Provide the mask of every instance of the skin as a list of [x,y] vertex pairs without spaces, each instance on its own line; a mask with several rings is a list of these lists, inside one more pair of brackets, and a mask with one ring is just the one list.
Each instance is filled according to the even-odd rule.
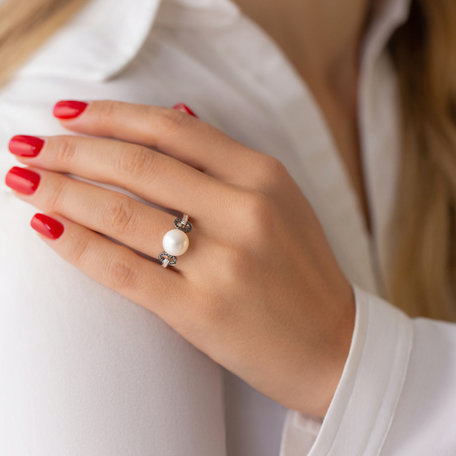
[[357,116],[357,101],[360,60],[360,47],[366,30],[372,18],[384,4],[384,0],[347,0],[336,2],[332,0],[311,1],[307,0],[261,0],[234,0],[245,14],[264,29],[277,43],[311,91],[321,110],[332,134],[335,145],[345,167],[353,188],[359,199],[367,230],[371,232],[371,220],[362,169]]
[[[78,119],[59,121],[70,130],[99,138],[64,136],[47,137],[44,148],[37,158],[17,158],[41,175],[40,186],[33,195],[14,194],[64,223],[65,232],[58,240],[42,239],[59,254],[91,277],[157,314],[190,342],[263,393],[287,407],[322,418],[332,399],[348,353],[354,323],[354,299],[351,287],[338,266],[315,214],[295,183],[280,162],[241,145],[207,124],[182,113],[164,108],[107,101],[93,101]],[[382,0],[347,0],[343,2],[296,0],[235,0],[242,10],[274,39],[312,92],[326,120],[354,190],[358,196],[368,232],[371,224],[362,170],[357,119],[357,103],[360,45],[374,8],[381,7]],[[190,235],[190,249],[179,261],[175,269],[166,269],[103,237],[101,232],[155,259],[161,250],[162,235],[172,227],[174,216],[107,190],[66,177],[62,173],[69,173],[123,187],[156,204],[189,213],[195,228]],[[214,224],[214,220],[223,220],[224,224]]]
[[[261,392],[289,408],[321,418],[325,415],[340,379],[349,350],[354,325],[355,305],[352,287],[338,266],[321,226],[309,203],[280,161],[240,144],[205,122],[174,109],[95,99],[76,119],[59,121],[67,129],[89,136],[65,135],[42,137],[46,144],[35,158],[16,157],[25,165],[42,176],[38,188],[32,195],[13,194],[63,223],[65,232],[57,239],[41,238],[63,258],[97,281],[158,315],[192,344]],[[139,202],[117,192],[68,177],[64,172],[119,186],[164,208],[173,208],[189,214],[194,227],[189,236],[191,245],[174,268],[165,268],[131,250],[128,246],[154,258],[162,251],[161,241],[164,234],[173,227],[174,216],[167,212]],[[120,240],[125,246],[117,244],[101,234]]]

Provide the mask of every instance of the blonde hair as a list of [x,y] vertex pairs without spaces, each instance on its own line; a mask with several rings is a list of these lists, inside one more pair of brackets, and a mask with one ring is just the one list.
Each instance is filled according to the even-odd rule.
[[[402,144],[401,165],[393,229],[391,233],[393,244],[390,285],[392,303],[406,311],[410,316],[425,316],[448,320],[456,320],[456,157],[455,94],[456,70],[456,2],[452,0],[413,0],[409,20],[395,32],[388,45],[398,74],[402,115]],[[34,51],[85,4],[87,0],[9,0],[0,9],[0,84],[4,83],[25,60]]]
[[456,128],[455,124],[456,44],[456,2],[452,0],[416,0],[412,3],[409,20],[393,35],[389,45],[398,76],[402,113],[402,143],[401,166],[395,212],[393,264],[390,278],[392,302],[412,316],[421,316],[456,321],[456,207]]
[[88,0],[6,0],[0,7],[0,85],[4,85],[32,53],[37,49],[58,29],[71,18]]

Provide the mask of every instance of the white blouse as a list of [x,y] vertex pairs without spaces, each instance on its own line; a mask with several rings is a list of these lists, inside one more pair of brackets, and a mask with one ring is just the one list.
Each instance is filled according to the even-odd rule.
[[[6,149],[9,138],[15,134],[47,135],[68,134],[51,115],[53,104],[60,99],[111,99],[168,106],[184,101],[202,118],[241,142],[282,160],[315,209],[342,269],[353,285],[356,299],[356,323],[350,352],[334,397],[323,422],[285,408],[257,392],[194,348],[153,314],[92,280],[51,251],[28,226],[35,208],[14,197],[6,187],[0,190],[0,454],[11,456],[146,456],[257,456],[456,455],[456,434],[453,423],[456,406],[456,327],[452,324],[408,317],[388,303],[389,231],[395,192],[399,153],[398,100],[395,73],[385,45],[392,32],[407,19],[410,0],[387,0],[368,31],[363,47],[359,99],[359,119],[363,165],[374,232],[369,237],[356,195],[321,112],[310,91],[277,45],[229,0],[93,0],[36,53],[0,93],[0,171],[4,174],[17,162]],[[113,188],[141,200],[124,189]]]

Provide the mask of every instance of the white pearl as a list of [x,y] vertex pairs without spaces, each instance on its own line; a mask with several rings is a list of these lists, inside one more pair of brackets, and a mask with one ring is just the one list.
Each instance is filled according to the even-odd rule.
[[174,256],[178,256],[184,254],[188,248],[189,244],[189,239],[185,232],[177,229],[174,229],[169,231],[164,235],[162,243],[164,250],[169,254]]

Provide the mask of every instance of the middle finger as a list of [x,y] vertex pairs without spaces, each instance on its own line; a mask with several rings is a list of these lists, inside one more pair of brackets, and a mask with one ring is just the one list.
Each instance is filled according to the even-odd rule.
[[[122,187],[147,200],[164,207],[182,212],[198,218],[210,213],[214,216],[221,216],[224,210],[223,203],[231,186],[188,165],[174,158],[140,145],[109,139],[63,135],[37,138],[18,134],[10,140],[9,148],[22,163],[49,170],[74,174],[92,180],[115,185]],[[40,150],[37,155],[30,157],[18,155],[33,148],[32,143]]]

